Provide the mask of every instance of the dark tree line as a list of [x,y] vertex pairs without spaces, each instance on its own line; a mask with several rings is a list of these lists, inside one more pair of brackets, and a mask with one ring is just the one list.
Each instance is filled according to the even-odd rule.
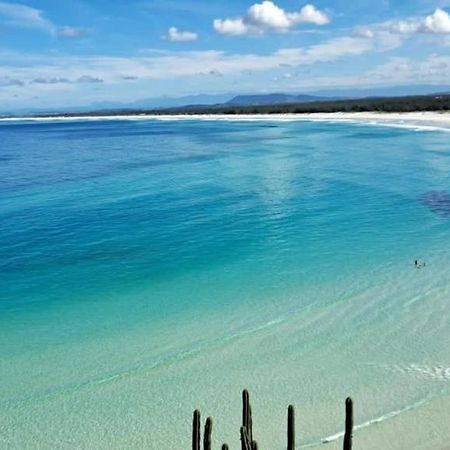
[[204,106],[190,106],[161,109],[131,109],[94,111],[86,113],[73,113],[46,115],[40,115],[40,117],[64,116],[69,117],[77,116],[78,117],[136,115],[173,115],[230,114],[234,115],[245,114],[278,114],[289,113],[294,114],[313,113],[348,112],[412,112],[435,111],[450,111],[450,93],[440,95],[413,96],[401,97],[379,97],[356,99],[312,101],[314,102],[250,106],[228,106],[224,105]]

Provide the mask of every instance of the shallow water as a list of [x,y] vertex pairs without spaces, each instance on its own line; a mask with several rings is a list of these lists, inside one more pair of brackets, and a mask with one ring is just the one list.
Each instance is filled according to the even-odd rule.
[[[11,449],[87,448],[189,448],[191,413],[195,407],[214,417],[214,445],[226,442],[237,449],[240,414],[240,389],[249,387],[253,400],[255,433],[262,448],[277,450],[284,447],[286,406],[296,404],[299,446],[340,445],[344,398],[351,394],[355,402],[355,440],[360,448],[435,448],[450,441],[450,409],[440,406],[450,399],[450,275],[449,271],[450,221],[420,201],[427,192],[450,190],[450,157],[448,136],[445,132],[321,122],[157,121],[82,121],[0,123],[0,379],[0,447]],[[422,270],[414,267],[415,258],[428,264]]]

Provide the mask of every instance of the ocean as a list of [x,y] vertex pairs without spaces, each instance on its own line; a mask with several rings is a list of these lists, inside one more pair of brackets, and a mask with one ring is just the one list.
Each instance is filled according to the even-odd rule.
[[450,232],[450,144],[448,131],[368,124],[285,120],[141,120],[0,121],[0,449],[190,449],[192,411],[199,407],[203,419],[213,416],[213,447],[239,448],[240,390],[248,387],[253,405],[254,436],[263,450],[285,449],[287,405],[296,405],[297,448],[341,448],[346,396],[354,398],[355,419],[354,447],[361,449],[443,449],[450,441]]

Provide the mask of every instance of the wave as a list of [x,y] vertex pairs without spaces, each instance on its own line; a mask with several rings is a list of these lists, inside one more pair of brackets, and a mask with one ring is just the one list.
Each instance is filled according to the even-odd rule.
[[[426,397],[416,402],[399,409],[386,413],[355,426],[354,427],[354,431],[366,428],[372,425],[380,423],[397,416],[403,413],[417,408],[429,400],[429,397]],[[329,443],[339,439],[344,436],[344,432],[340,432],[333,435],[326,437],[322,439],[322,443]]]
[[441,131],[450,132],[450,122],[449,117],[442,117],[438,114],[431,115],[420,117],[413,117],[409,116],[405,113],[391,117],[389,113],[383,114],[378,114],[372,113],[365,116],[356,116],[355,113],[337,113],[340,115],[326,115],[326,113],[317,113],[317,115],[311,114],[300,115],[298,114],[272,114],[250,115],[227,115],[223,114],[199,115],[149,115],[97,116],[75,116],[69,117],[65,116],[41,117],[0,118],[0,122],[50,122],[107,121],[119,121],[123,120],[132,121],[146,121],[150,120],[163,121],[215,121],[238,122],[288,122],[303,121],[333,123],[358,123],[366,125],[391,127],[409,129],[419,132],[430,132]]
[[[358,425],[354,426],[353,431],[357,431],[383,422],[398,416],[404,413],[415,409],[419,407],[431,399],[431,396],[428,396],[416,402],[396,410],[390,411],[372,419],[370,419]],[[331,435],[327,436],[323,438],[317,442],[301,445],[300,444],[299,448],[310,448],[315,447],[333,442],[343,438],[344,434],[346,434],[342,431]]]

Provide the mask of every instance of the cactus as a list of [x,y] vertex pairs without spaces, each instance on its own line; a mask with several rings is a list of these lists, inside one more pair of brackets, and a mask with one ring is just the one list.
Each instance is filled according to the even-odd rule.
[[[243,408],[242,411],[242,425],[240,428],[241,450],[258,450],[258,446],[257,442],[253,440],[252,427],[252,410],[248,392],[245,388],[242,393]],[[352,450],[353,416],[353,401],[349,396],[345,402],[346,415],[345,422],[345,429],[343,446],[343,450]],[[293,405],[288,405],[288,412],[287,437],[287,450],[295,450],[295,410]],[[201,418],[199,410],[194,410],[193,417],[192,450],[201,450],[200,442],[201,438],[200,421]],[[213,422],[211,417],[208,417],[205,423],[203,441],[203,450],[212,450],[211,439]],[[224,443],[220,450],[229,450],[229,446]]]
[[287,449],[290,450],[294,450],[295,448],[295,414],[294,407],[293,405],[289,405],[288,410],[288,417],[287,438]]
[[248,429],[248,418],[249,398],[249,394],[248,392],[245,388],[242,393],[243,410],[242,411],[242,427]]
[[250,445],[253,441],[252,420],[252,412],[251,405],[249,399],[249,393],[245,388],[242,393],[243,408],[242,413],[242,426],[246,429],[248,440]]
[[195,410],[193,414],[193,422],[192,443],[192,450],[200,450],[200,414],[199,410]]
[[246,429],[244,426],[241,426],[240,431],[241,438],[241,442],[242,450],[252,450],[252,446],[249,440]]
[[248,398],[248,409],[247,428],[247,433],[251,444],[252,443],[253,443],[252,421],[252,410],[251,405]]
[[346,414],[345,427],[344,442],[343,449],[346,450],[351,450],[352,448],[352,442],[353,420],[353,404],[352,400],[349,396],[346,400]]
[[211,443],[212,423],[212,418],[208,417],[205,424],[204,434],[203,443],[204,450],[211,450]]

